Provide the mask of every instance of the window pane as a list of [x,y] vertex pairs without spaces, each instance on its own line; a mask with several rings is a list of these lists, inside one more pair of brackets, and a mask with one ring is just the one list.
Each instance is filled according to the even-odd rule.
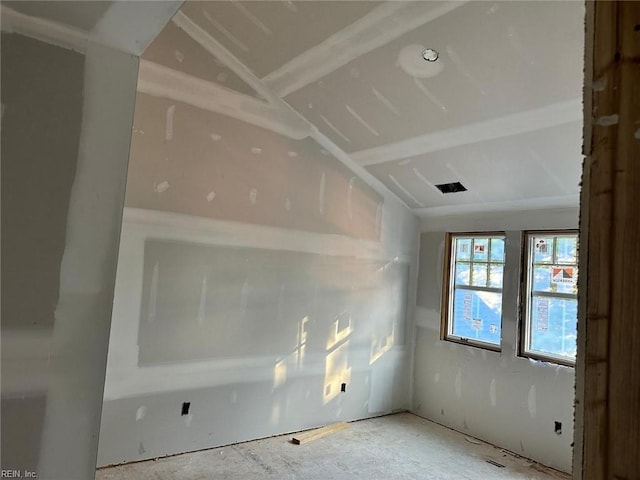
[[470,268],[471,268],[469,263],[457,263],[456,266],[456,270],[455,285],[464,285],[468,286],[470,281]]
[[534,291],[541,291],[546,292],[553,291],[551,284],[551,267],[545,267],[533,267],[534,274],[532,284]]
[[457,238],[456,241],[456,260],[471,260],[471,250],[472,240],[468,238]]
[[473,261],[487,261],[488,257],[489,241],[487,238],[475,238],[473,242]]
[[452,334],[462,338],[481,341],[498,345],[500,344],[501,326],[502,293],[470,291],[472,290],[456,290],[454,300]]
[[533,237],[532,243],[534,250],[534,263],[553,263],[553,250],[554,246],[553,237]]
[[497,265],[493,264],[490,266],[489,283],[489,287],[498,288],[502,289],[503,285],[503,265],[501,264]]
[[556,240],[556,254],[557,262],[567,264],[573,264],[577,263],[577,237],[558,237]]
[[491,247],[490,260],[494,262],[504,262],[504,239],[493,238],[491,241]]
[[472,281],[472,286],[476,286],[487,287],[487,264],[473,264]]
[[528,245],[530,249],[528,257],[532,263],[528,265],[527,276],[530,289],[528,294],[525,331],[527,332],[525,351],[535,357],[537,354],[545,359],[556,357],[559,359],[574,360],[576,352],[577,306],[577,234],[560,232],[556,234],[540,232],[529,236]]
[[532,298],[530,334],[530,349],[538,352],[563,356],[571,359],[575,358],[577,333],[577,299],[563,299],[540,296]]

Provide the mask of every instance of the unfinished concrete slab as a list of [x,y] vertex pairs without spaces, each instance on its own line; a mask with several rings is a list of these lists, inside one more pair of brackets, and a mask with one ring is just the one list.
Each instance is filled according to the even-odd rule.
[[177,456],[101,469],[97,471],[96,480],[136,480],[180,478],[184,480],[209,478],[224,479],[337,479],[569,479],[568,475],[543,466],[481,441],[444,427],[409,413],[403,413],[350,423],[347,429],[303,445],[293,445],[290,434]]

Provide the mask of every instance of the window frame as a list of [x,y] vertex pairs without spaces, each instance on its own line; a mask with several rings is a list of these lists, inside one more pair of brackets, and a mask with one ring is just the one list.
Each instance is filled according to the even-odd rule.
[[[553,236],[576,236],[576,240],[578,240],[579,229],[556,229],[554,230],[526,230],[522,231],[522,238],[521,253],[522,260],[521,264],[520,297],[518,331],[518,356],[529,359],[571,367],[575,367],[575,361],[562,356],[536,351],[526,348],[530,338],[530,316],[533,293],[531,284],[533,276],[531,274],[533,262],[532,257],[534,249],[530,249],[530,237]],[[577,293],[574,297],[570,294],[562,295],[558,294],[549,296],[556,296],[559,298],[579,298]],[[576,267],[579,263],[578,258],[578,253],[576,250]]]
[[[507,241],[506,232],[502,231],[490,231],[486,232],[446,232],[445,237],[445,247],[443,269],[443,276],[441,306],[441,314],[440,339],[442,340],[492,351],[502,353],[502,337],[503,315],[501,308],[500,323],[500,340],[499,344],[495,344],[468,338],[456,336],[451,333],[453,330],[452,316],[453,312],[453,297],[450,295],[455,292],[455,268],[453,243],[455,238],[492,238],[499,237],[503,239],[505,246],[505,255],[502,263],[503,267],[503,284],[502,288],[498,289],[494,287],[478,287],[478,290],[487,291],[499,291],[501,295],[501,299],[504,300],[504,275],[506,264],[506,243]],[[474,290],[472,287],[468,290]]]

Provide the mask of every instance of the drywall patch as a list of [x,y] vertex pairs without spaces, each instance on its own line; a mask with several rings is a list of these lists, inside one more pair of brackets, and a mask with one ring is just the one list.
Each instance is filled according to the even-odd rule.
[[322,121],[335,133],[347,143],[351,143],[351,140],[345,135],[331,122],[325,117],[321,114],[319,115]]
[[345,105],[346,110],[367,130],[373,135],[377,137],[379,136],[379,132],[376,130],[350,106],[349,105]]
[[183,416],[183,420],[186,427],[190,427],[191,423],[193,419],[193,415],[192,414],[188,414]]
[[495,407],[497,403],[496,392],[496,380],[497,379],[493,378],[490,383],[489,391],[490,403],[492,407]]
[[215,199],[216,195],[214,191],[212,190],[207,194],[206,198],[208,202],[212,202]]
[[372,92],[377,99],[390,111],[395,115],[399,117],[400,117],[400,113],[399,111],[392,102],[379,91],[374,87],[372,87]]
[[138,447],[138,453],[139,455],[143,455],[146,451],[144,447],[142,442],[140,440]]
[[457,399],[462,397],[462,373],[460,368],[458,368],[455,379],[454,384],[454,388]]
[[147,407],[143,405],[138,408],[136,412],[136,422],[137,422],[143,419],[146,415],[147,411]]
[[427,98],[430,101],[444,112],[447,112],[447,107],[427,88],[421,80],[414,78],[414,83],[416,86]]
[[258,155],[262,153],[262,148],[258,147],[252,147],[251,149],[251,153],[255,154],[253,155]]
[[174,129],[174,118],[176,106],[172,105],[167,108],[166,115],[165,141],[170,141],[173,139]]
[[353,197],[353,187],[356,180],[356,177],[352,177],[349,182],[347,194],[347,208],[348,218],[353,221],[352,195]]
[[257,197],[258,191],[256,188],[252,188],[249,193],[249,197],[251,204],[255,205],[257,201]]
[[640,127],[639,129],[635,131],[634,136],[634,138],[640,140]]
[[155,262],[153,269],[151,282],[149,299],[148,314],[147,319],[149,323],[153,323],[156,317],[157,307],[158,284],[159,272],[159,262]]
[[212,141],[216,142],[220,140],[221,140],[222,136],[216,133],[211,132],[210,135],[209,135]]
[[202,326],[205,322],[206,314],[206,302],[208,286],[208,276],[206,273],[203,277],[201,287],[200,299],[197,317],[197,323]]
[[293,151],[288,151],[288,156],[292,158],[294,158],[298,156],[297,152]]
[[319,191],[319,210],[320,214],[324,214],[325,199],[326,181],[326,176],[324,172],[323,172],[321,177]]
[[181,63],[183,62],[185,57],[183,53],[181,51],[177,50],[175,50],[175,57],[178,62]]
[[291,211],[292,206],[291,201],[289,198],[286,198],[285,201],[285,210],[287,211]]
[[434,374],[434,383],[438,383],[440,380],[440,373],[438,372]]
[[157,193],[162,193],[168,189],[170,185],[169,186],[169,182],[165,180],[155,185],[154,186],[154,191]]
[[528,397],[528,410],[531,417],[534,418],[536,417],[536,389],[535,385],[532,385],[529,390]]

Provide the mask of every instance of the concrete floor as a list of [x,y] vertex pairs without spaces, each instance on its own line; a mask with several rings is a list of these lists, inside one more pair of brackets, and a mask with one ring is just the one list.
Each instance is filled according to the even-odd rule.
[[101,469],[96,473],[96,480],[153,480],[267,479],[344,480],[363,479],[372,480],[407,479],[568,479],[569,476],[522,458],[517,457],[498,448],[408,413],[403,413],[351,423],[347,429],[303,445],[291,444],[291,434],[149,461]]

